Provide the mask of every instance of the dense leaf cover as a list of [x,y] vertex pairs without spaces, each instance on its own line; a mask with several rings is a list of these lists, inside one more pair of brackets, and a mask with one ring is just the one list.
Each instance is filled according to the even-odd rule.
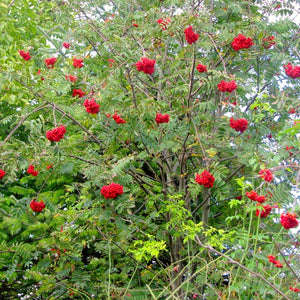
[[297,1],[161,0],[112,1],[98,0],[78,1],[5,0],[0,2],[1,45],[0,54],[0,299],[16,299],[27,296],[31,299],[296,299],[299,291],[299,239],[296,234],[299,220],[299,164],[299,47],[300,35],[295,16]]

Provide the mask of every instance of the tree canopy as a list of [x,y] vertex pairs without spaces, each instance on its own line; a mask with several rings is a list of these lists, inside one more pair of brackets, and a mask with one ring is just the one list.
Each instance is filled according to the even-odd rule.
[[0,5],[1,46],[0,58],[0,299],[292,299],[296,299],[300,291],[299,274],[299,176],[299,93],[300,81],[298,1],[212,0],[133,0],[93,0],[83,1],[1,0]]

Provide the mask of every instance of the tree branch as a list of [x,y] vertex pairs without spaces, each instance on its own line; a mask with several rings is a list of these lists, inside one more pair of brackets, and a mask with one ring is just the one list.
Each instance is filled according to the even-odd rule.
[[127,67],[126,69],[128,76],[129,81],[132,93],[134,105],[135,109],[139,108],[137,106],[137,102],[135,93],[131,78],[129,68]]
[[290,269],[299,282],[300,282],[300,279],[296,272],[294,270],[291,266],[286,259],[284,254],[282,252],[279,246],[275,240],[274,239],[273,237],[272,239],[276,246],[279,252],[283,258],[286,264]]
[[[95,136],[86,128],[82,125],[69,114],[51,102],[46,100],[45,104],[46,103],[49,104],[49,105],[57,110],[70,119],[77,125],[81,128],[99,144],[99,145],[102,144],[100,140]],[[19,79],[14,79],[22,85],[24,86],[32,92],[33,94],[42,99],[45,100],[45,97],[42,95],[36,92],[30,87]],[[23,121],[24,123],[24,120]]]
[[[189,89],[187,101],[187,106],[189,110],[190,106],[192,95],[193,83],[194,79],[195,63],[195,47],[193,47],[193,59],[191,71],[189,85]],[[187,113],[190,115],[190,112]]]
[[93,165],[101,166],[103,166],[95,162],[88,160],[85,159],[74,155],[68,154],[67,155],[67,156],[72,157],[85,162]]
[[259,278],[272,288],[275,291],[283,297],[285,299],[290,300],[292,299],[288,297],[275,286],[261,275],[261,274],[255,272],[241,264],[237,261],[234,260],[228,256],[220,252],[209,245],[204,245],[201,241],[197,235],[196,237],[196,243],[198,244],[202,247],[219,255],[227,259],[229,263],[235,264],[249,273]]
[[27,114],[28,115],[22,117],[18,123],[8,135],[0,145],[1,148],[11,137],[15,132],[24,122],[29,116],[35,112],[36,112],[43,109],[47,107],[49,107],[49,104],[48,106],[46,101],[45,103],[44,103],[37,107],[31,112]]
[[65,112],[65,111],[58,107],[54,104],[50,102],[47,102],[51,105],[58,111],[70,119],[77,125],[82,129],[91,137],[95,140],[94,141],[100,145],[103,143],[93,134],[86,128],[76,120],[69,114]]

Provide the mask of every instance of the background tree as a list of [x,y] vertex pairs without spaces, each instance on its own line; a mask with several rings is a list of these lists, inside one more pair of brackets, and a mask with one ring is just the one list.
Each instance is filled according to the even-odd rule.
[[0,56],[1,174],[0,226],[1,241],[0,260],[1,296],[7,300],[30,294],[32,299],[128,299],[296,299],[299,287],[299,241],[291,229],[297,227],[299,170],[299,120],[299,83],[300,71],[298,49],[299,27],[295,20],[297,1],[148,1],[23,1],[1,1],[0,12],[2,30]]

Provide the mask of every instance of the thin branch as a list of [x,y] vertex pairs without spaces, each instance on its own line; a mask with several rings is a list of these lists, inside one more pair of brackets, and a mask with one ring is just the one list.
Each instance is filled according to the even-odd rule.
[[285,299],[290,300],[292,299],[288,297],[275,286],[261,275],[261,274],[255,272],[241,264],[237,261],[234,260],[228,256],[220,252],[209,245],[204,245],[201,241],[197,235],[196,237],[196,243],[197,243],[202,247],[219,255],[227,259],[229,263],[235,264],[249,273],[259,278],[272,288],[275,291],[283,297]]
[[283,258],[286,264],[290,269],[299,282],[300,282],[300,278],[299,277],[292,267],[291,266],[286,259],[284,254],[282,252],[279,246],[275,240],[274,239],[273,237],[272,239],[281,255]]
[[[252,99],[247,106],[244,112],[246,112],[249,108],[255,101],[258,95],[258,92]],[[260,91],[261,92],[270,85],[272,84],[270,83],[266,83],[262,88]]]
[[[79,7],[79,9],[87,19],[87,21],[88,19],[91,26],[94,30],[101,38],[102,40],[106,42],[110,50],[114,53],[116,53],[116,52],[112,47],[108,40],[103,34],[97,27],[92,20],[85,12],[82,8],[83,7]],[[72,7],[74,10],[76,9],[72,6]]]
[[[53,103],[49,101],[46,100],[45,104],[46,102],[64,115],[68,117],[70,119],[77,125],[81,128],[99,144],[99,145],[102,144],[100,140],[95,136],[86,128],[82,125],[69,114],[65,112],[65,111],[58,107]],[[25,83],[18,79],[14,79],[22,85],[24,86],[32,92],[33,94],[42,99],[45,100],[45,97],[42,95],[36,92],[30,87]],[[23,121],[24,123],[24,120]]]
[[17,251],[11,250],[3,250],[5,251],[0,251],[0,254],[5,253],[17,253]]
[[203,156],[203,160],[206,162],[208,161],[205,151],[205,150],[201,142],[198,130],[196,125],[194,121],[192,120],[195,130],[196,134],[196,137],[201,148]]
[[77,125],[82,129],[91,137],[95,140],[94,141],[100,145],[103,143],[93,134],[86,128],[80,123],[76,120],[69,114],[65,112],[65,111],[51,103],[50,101],[49,104],[55,107],[55,109],[70,119]]
[[86,36],[85,36],[87,40],[92,46],[94,50],[97,54],[98,56],[102,58],[102,56],[100,52],[98,50],[95,44]]
[[[190,108],[190,105],[192,96],[192,92],[194,79],[195,63],[195,47],[193,47],[193,60],[191,70],[189,85],[189,89],[187,101],[187,107]],[[190,113],[189,114],[190,116]]]
[[[191,96],[192,98],[199,92],[202,87],[202,83],[192,94]],[[201,81],[200,82],[201,84]]]
[[101,166],[101,165],[95,162],[88,160],[85,159],[77,156],[68,154],[67,156],[72,157],[85,162],[93,165]]
[[152,89],[159,90],[159,89],[151,85],[142,79],[137,75],[135,77],[144,84],[148,86],[148,87]]
[[300,166],[296,165],[281,165],[279,166],[273,167],[269,169],[270,171],[274,172],[281,169],[291,168],[296,169],[300,169]]
[[134,105],[135,109],[139,108],[137,106],[137,102],[135,92],[131,78],[129,68],[127,67],[126,69],[128,76],[129,81],[132,93]]
[[[300,175],[300,169],[297,174],[296,183],[296,190],[298,190]],[[298,201],[297,202],[297,197],[295,197],[293,205],[293,208],[295,208]]]
[[136,173],[133,170],[129,169],[130,170],[125,170],[124,172],[134,177],[136,180],[141,182],[141,184],[145,184],[151,187],[152,188],[153,188],[155,187],[151,184],[145,181],[142,177],[142,176]]
[[246,165],[243,164],[236,169],[238,170],[236,170],[229,175],[224,181],[226,182],[230,179],[241,169]]
[[233,159],[237,157],[237,155],[234,155],[234,156],[227,158],[220,159],[219,162],[222,162]]
[[300,33],[300,28],[289,41],[291,43],[288,43],[287,47],[280,52],[284,53],[287,53],[287,51],[290,45],[296,38]]
[[219,56],[223,64],[223,67],[226,74],[227,74],[226,65],[224,60],[220,53],[220,52],[215,42],[211,36],[211,34],[207,34],[210,39],[212,42],[215,48],[215,49]]
[[208,201],[210,197],[210,193],[209,193],[202,202],[198,205],[197,206],[193,211],[192,214],[193,216],[199,209],[200,208]]
[[48,106],[46,101],[45,103],[44,103],[37,107],[32,111],[25,116],[22,117],[18,123],[8,135],[0,145],[1,148],[11,137],[15,132],[24,122],[30,115],[34,113],[47,107],[49,107],[49,104]]
[[148,99],[153,100],[153,96],[152,98],[150,95],[148,95],[146,91],[141,88],[137,85],[135,84],[134,86],[143,93],[145,94]]
[[55,103],[53,106],[53,116],[55,128],[57,125],[55,113]]
[[135,170],[134,171],[135,173],[141,176],[144,176],[148,178],[153,181],[160,182],[162,182],[158,180],[158,179],[151,176],[147,174],[139,172]]
[[156,275],[156,273],[151,269],[146,266],[143,265],[139,262],[130,254],[122,248],[119,244],[115,242],[111,239],[108,238],[105,234],[106,233],[103,233],[99,227],[98,225],[97,228],[99,232],[105,240],[109,241],[119,248],[123,253],[123,254],[128,256],[138,264],[152,273]]
[[36,196],[37,200],[39,197],[39,196],[43,189],[46,184],[51,176],[52,176],[54,172],[57,168],[59,166],[55,166],[55,167],[52,171],[47,177],[44,181]]

